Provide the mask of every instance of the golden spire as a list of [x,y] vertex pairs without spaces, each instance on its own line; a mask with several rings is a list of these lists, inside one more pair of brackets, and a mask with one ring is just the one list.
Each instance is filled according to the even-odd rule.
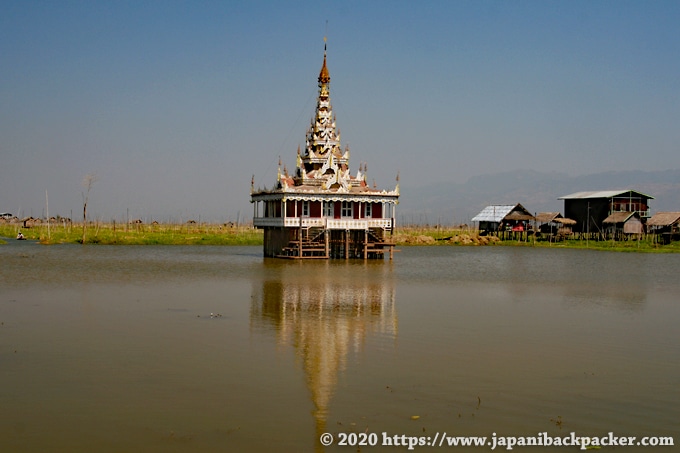
[[330,77],[326,62],[326,37],[324,37],[324,58],[322,67],[319,75],[318,82],[321,84],[328,84],[330,81]]
[[277,182],[280,182],[281,180],[281,157],[279,156],[278,166],[277,175]]

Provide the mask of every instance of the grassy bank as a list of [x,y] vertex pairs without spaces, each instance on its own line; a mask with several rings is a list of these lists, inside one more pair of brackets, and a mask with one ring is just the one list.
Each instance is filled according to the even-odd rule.
[[550,242],[546,240],[534,240],[532,236],[526,241],[508,240],[501,240],[494,236],[479,236],[477,230],[471,229],[412,227],[399,229],[395,236],[396,241],[398,245],[465,246],[482,246],[486,245],[497,246],[538,247],[584,249],[624,252],[675,253],[680,253],[680,242],[673,242],[667,245],[662,245],[654,242],[652,236],[644,236],[639,240],[617,241],[600,241],[580,239],[570,239],[557,242]]
[[[263,231],[246,226],[238,227],[210,224],[156,225],[130,225],[92,224],[87,227],[85,238],[85,244],[158,245],[263,245]],[[653,242],[651,237],[630,241],[600,241],[571,239],[555,243],[531,238],[527,241],[508,240],[502,241],[493,236],[479,236],[476,230],[468,229],[419,227],[400,228],[395,232],[394,239],[398,246],[422,245],[433,246],[505,246],[528,247],[571,248],[629,252],[650,252],[655,253],[680,252],[680,242],[675,242],[668,245],[660,245]],[[51,225],[49,231],[46,225],[30,228],[20,228],[26,239],[37,240],[44,244],[82,243],[82,225],[73,225]],[[0,237],[14,238],[20,229],[18,225],[5,224],[0,226]]]
[[[228,227],[221,225],[131,225],[93,224],[87,227],[85,235],[85,244],[153,245],[262,245],[262,230],[258,230],[248,227]],[[83,235],[82,225],[51,225],[48,230],[46,225],[30,228],[20,228],[26,239],[37,240],[44,244],[82,243]],[[16,237],[19,227],[15,225],[0,225],[0,236],[11,238]]]

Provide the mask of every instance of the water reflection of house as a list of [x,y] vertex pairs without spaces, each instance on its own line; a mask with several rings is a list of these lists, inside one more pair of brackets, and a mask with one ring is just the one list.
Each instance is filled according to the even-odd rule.
[[491,205],[484,208],[481,212],[471,219],[474,222],[479,222],[479,227],[480,235],[496,234],[500,237],[524,238],[532,228],[532,223],[534,216],[519,203],[515,205]]
[[560,197],[564,202],[564,216],[576,220],[574,227],[574,232],[585,234],[602,236],[604,234],[603,227],[603,221],[613,214],[620,212],[637,213],[638,217],[643,224],[650,215],[648,201],[654,197],[632,190],[613,190],[611,191],[601,191],[579,192]]
[[361,349],[370,335],[397,338],[397,319],[395,307],[395,291],[390,268],[381,264],[359,269],[355,266],[329,266],[327,262],[318,262],[305,263],[307,270],[316,277],[310,280],[301,274],[297,265],[277,267],[277,277],[268,279],[253,289],[251,308],[251,329],[274,334],[278,345],[293,345],[302,365],[314,407],[313,416],[315,420],[316,437],[327,431],[326,424],[329,407],[340,374],[345,368],[350,353]]
[[395,209],[399,196],[399,185],[393,190],[381,190],[367,184],[367,164],[361,164],[355,176],[350,174],[349,162],[350,152],[347,146],[343,151],[330,102],[330,77],[326,62],[326,50],[318,81],[319,92],[315,114],[307,131],[305,148],[297,150],[297,162],[295,171],[290,175],[285,167],[281,172],[280,161],[277,181],[272,189],[254,189],[254,177],[251,183],[251,201],[254,205],[253,226],[264,230],[264,255],[268,257],[307,258],[382,258],[387,249],[391,258],[394,244],[391,238],[395,223]]
[[680,212],[660,212],[653,215],[647,222],[648,232],[654,236],[655,241],[661,242],[667,244],[674,240],[680,240]]

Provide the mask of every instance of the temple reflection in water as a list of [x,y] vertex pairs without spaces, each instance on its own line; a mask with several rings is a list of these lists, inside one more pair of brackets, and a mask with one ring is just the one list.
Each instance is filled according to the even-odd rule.
[[325,432],[329,405],[333,396],[339,375],[345,368],[349,354],[359,352],[371,335],[396,339],[398,325],[395,304],[395,291],[391,264],[383,262],[348,262],[329,261],[283,262],[279,261],[271,264],[264,280],[253,288],[250,319],[251,331],[273,334],[278,345],[293,346],[303,368],[313,404],[317,435]]

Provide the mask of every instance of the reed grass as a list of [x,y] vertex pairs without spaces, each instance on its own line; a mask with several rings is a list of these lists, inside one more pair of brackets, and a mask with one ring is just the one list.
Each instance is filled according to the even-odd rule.
[[[93,223],[87,225],[85,244],[155,245],[263,245],[263,231],[248,225],[235,227],[216,224],[185,224],[129,225]],[[500,240],[494,237],[479,236],[477,230],[467,227],[436,227],[418,226],[416,227],[401,227],[396,230],[393,238],[399,246],[421,245],[436,246],[500,246],[569,248],[624,252],[673,253],[680,253],[680,242],[672,242],[667,245],[656,244],[651,235],[644,236],[638,240],[618,241],[602,241],[579,239],[568,239],[556,243],[531,238],[525,241],[509,240]],[[44,244],[82,243],[82,224],[52,224],[49,228],[44,224],[25,229],[18,224],[0,224],[0,236],[12,240],[20,230],[27,239],[39,241]]]
[[[161,225],[143,225],[97,224],[87,224],[85,239],[85,244],[130,245],[261,245],[263,241],[262,231],[247,226],[233,227],[211,224]],[[15,224],[0,225],[0,235],[9,238],[15,237],[20,230],[28,240],[37,240],[45,244],[82,243],[83,232],[82,224],[64,225],[50,225],[49,231],[47,225],[35,226],[31,228],[22,228]]]
[[655,242],[654,235],[646,235],[630,240],[602,240],[568,239],[557,242],[553,242],[543,239],[534,239],[532,235],[527,239],[521,241],[508,239],[500,240],[492,236],[479,236],[478,231],[467,226],[457,227],[438,227],[417,226],[399,228],[395,233],[396,243],[401,246],[416,245],[441,246],[504,246],[554,248],[561,249],[569,248],[574,249],[588,249],[606,251],[629,252],[664,253],[680,253],[680,242],[676,241],[666,245]]

